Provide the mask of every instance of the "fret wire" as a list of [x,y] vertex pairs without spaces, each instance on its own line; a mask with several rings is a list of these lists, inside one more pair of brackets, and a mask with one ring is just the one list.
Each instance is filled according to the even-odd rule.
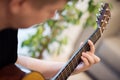
[[70,73],[72,72],[71,69],[72,68],[73,70],[72,64],[71,66],[71,61],[68,65]]
[[99,27],[94,34],[94,35],[91,36],[90,40],[92,40],[94,44],[95,44],[95,43],[99,38],[101,35]]
[[72,61],[73,67],[75,69],[78,63],[79,62],[76,62],[75,56]]
[[96,32],[91,38],[91,39],[94,44],[96,37]]
[[62,80],[65,80],[68,75],[67,70],[67,66],[66,66],[63,71],[62,73],[62,77],[64,74],[64,76]]
[[76,64],[78,64],[78,62],[77,58],[78,60],[77,56],[78,54],[74,57],[76,61]]
[[68,64],[64,70],[66,76],[68,76],[69,72],[70,74],[69,69],[69,67]]
[[87,42],[84,47],[85,47],[85,51],[89,51],[89,46]]
[[69,75],[66,74],[66,70],[64,70],[63,74],[64,76],[62,80],[66,80],[66,77]]
[[80,59],[82,62],[81,57],[81,52],[79,52],[76,57],[77,59],[77,66],[80,62]]
[[[71,70],[74,69],[74,68],[73,64],[74,65],[71,60],[70,63],[71,67],[72,65]],[[73,71],[71,71],[71,72],[72,72]]]
[[[68,76],[70,75],[68,74],[72,74],[70,73],[73,72],[72,70],[71,72],[69,73],[69,71],[66,75],[67,69],[68,68],[71,66],[66,66],[62,72],[61,75],[62,73],[62,79],[61,80],[67,79],[65,78]],[[72,65],[72,69],[73,71],[74,70],[76,66],[77,66],[75,56],[71,62],[70,62]],[[64,73],[64,77],[63,75]]]
[[95,33],[93,42],[94,44],[97,38],[96,34]]
[[82,52],[85,52],[86,51],[85,48],[84,46]]
[[70,63],[72,65],[72,69],[74,69],[76,66],[78,62],[76,63],[75,64],[76,60],[76,59],[77,56],[78,57],[79,52],[78,54],[77,52],[76,56],[76,57],[75,57],[74,57]]
[[[59,80],[63,80],[63,79],[62,75],[59,76],[55,79]],[[53,78],[52,80],[54,80]]]
[[95,42],[101,37],[100,30],[100,28],[97,32],[96,36],[98,37],[96,39]]
[[90,38],[90,40],[94,41],[92,40],[94,39],[95,41],[96,37],[96,33],[99,31],[96,30]]
[[59,76],[57,80],[61,80],[61,77],[60,79],[61,76]]
[[64,76],[67,76],[67,68],[65,68],[63,72]]
[[[67,65],[63,72],[63,75],[65,72],[64,79],[65,80],[66,80],[66,78],[72,73],[67,71],[69,71],[68,67],[69,69],[69,66]],[[73,68],[73,70],[74,70],[74,69]]]
[[98,30],[95,34],[95,42],[97,40],[98,36]]
[[96,32],[94,36],[92,37],[94,37],[93,40],[94,38],[93,42],[94,44],[97,38],[97,34]]
[[64,80],[64,76],[62,72],[61,76],[62,80]]
[[[77,57],[78,60],[81,58],[82,52],[79,52],[76,57]],[[80,63],[79,61],[78,64]]]
[[74,70],[76,66],[75,60],[76,62],[75,57],[72,61],[73,67]]

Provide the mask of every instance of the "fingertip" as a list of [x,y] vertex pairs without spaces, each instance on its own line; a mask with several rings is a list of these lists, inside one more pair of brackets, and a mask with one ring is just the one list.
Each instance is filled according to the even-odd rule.
[[89,45],[92,44],[94,43],[90,40],[88,40]]
[[96,62],[100,62],[101,60],[98,56],[98,61]]

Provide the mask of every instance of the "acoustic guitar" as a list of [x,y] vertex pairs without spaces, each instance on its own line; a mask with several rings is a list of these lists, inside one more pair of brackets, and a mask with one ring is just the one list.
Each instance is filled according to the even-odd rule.
[[[102,35],[111,16],[110,9],[110,7],[108,3],[103,3],[105,4],[102,4],[100,9],[99,14],[97,17],[97,22],[96,20],[97,24],[97,28],[93,33],[85,42],[76,52],[69,60],[65,66],[57,73],[58,74],[54,76],[51,80],[66,80],[71,74],[74,70],[82,61],[80,58],[81,57],[81,53],[87,51],[91,50],[90,49],[88,42],[88,40],[90,40],[95,44],[97,41]],[[33,72],[29,74],[24,77],[23,80],[45,80],[40,74],[36,72]]]

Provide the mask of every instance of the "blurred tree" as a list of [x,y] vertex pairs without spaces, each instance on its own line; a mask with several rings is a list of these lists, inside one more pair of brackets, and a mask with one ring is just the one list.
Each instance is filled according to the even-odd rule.
[[[96,26],[96,17],[95,15],[98,9],[99,5],[92,0],[72,0],[68,2],[65,7],[62,11],[57,11],[60,12],[56,14],[56,18],[47,20],[47,21],[42,24],[37,25],[37,30],[35,34],[30,36],[27,40],[23,41],[22,46],[22,47],[26,47],[25,46],[29,48],[29,53],[30,53],[32,57],[42,58],[43,56],[44,51],[47,51],[49,53],[55,53],[55,52],[59,54],[61,49],[62,45],[66,45],[67,43],[67,38],[65,35],[64,38],[58,38],[58,37],[63,31],[65,29],[71,26],[67,26],[69,25],[77,25],[81,24],[81,20],[82,16],[87,13],[88,15],[88,17],[86,19],[84,24],[83,25],[84,28],[91,26],[94,27]],[[56,49],[51,49],[50,45],[51,46],[55,44],[56,45]],[[49,29],[49,33],[46,34],[46,30],[48,31]]]

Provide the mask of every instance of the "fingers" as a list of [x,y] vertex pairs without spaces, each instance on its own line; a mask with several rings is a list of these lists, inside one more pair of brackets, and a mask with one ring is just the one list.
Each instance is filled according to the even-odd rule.
[[100,58],[98,56],[94,55],[93,55],[95,62],[96,63],[100,62]]
[[95,49],[93,42],[90,40],[88,40],[88,43],[90,47],[90,51],[92,55],[93,53],[94,55]]
[[90,53],[84,53],[83,51],[82,56],[85,57],[88,61],[90,65],[91,65],[95,63],[94,57],[90,55],[88,54]]
[[[90,40],[88,40],[88,43],[90,47],[90,51],[84,52],[82,54],[81,58],[86,66],[90,66],[94,64],[99,62],[100,60],[100,58],[94,54],[95,52],[95,48],[93,42]],[[83,44],[82,42],[81,46]]]
[[89,66],[90,65],[88,61],[85,57],[81,56],[81,60],[82,59],[85,66]]
[[[92,55],[88,52],[85,53],[84,51],[82,54],[82,57],[81,57],[85,65],[88,66],[89,64],[89,66],[99,62],[100,60],[100,58],[98,56],[94,55]],[[84,60],[84,58],[85,58],[85,59]]]

